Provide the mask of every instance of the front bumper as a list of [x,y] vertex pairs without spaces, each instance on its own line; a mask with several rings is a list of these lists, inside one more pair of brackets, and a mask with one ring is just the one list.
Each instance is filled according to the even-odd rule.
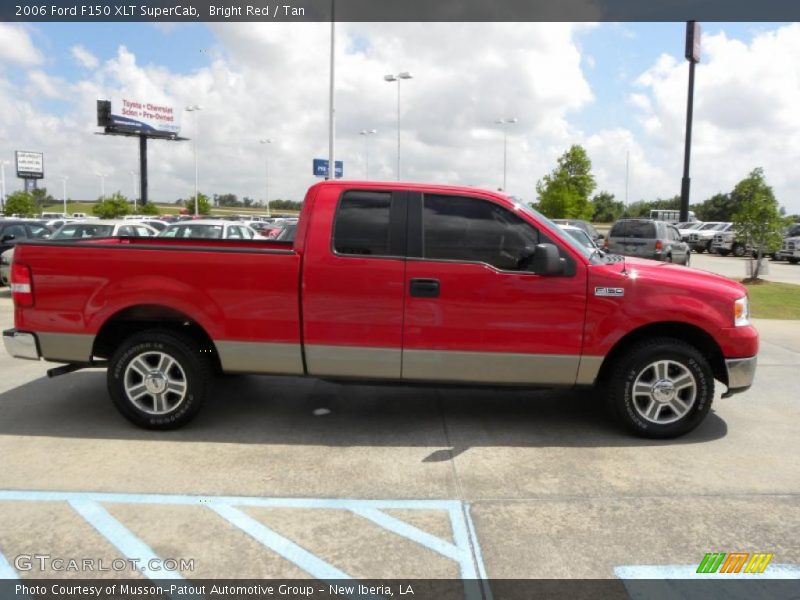
[[39,360],[40,354],[37,339],[34,333],[24,332],[15,329],[3,330],[3,339],[6,350],[11,357],[35,360]]
[[725,396],[742,392],[750,388],[753,382],[755,375],[757,360],[756,356],[745,358],[726,359],[725,364],[728,376],[728,391]]

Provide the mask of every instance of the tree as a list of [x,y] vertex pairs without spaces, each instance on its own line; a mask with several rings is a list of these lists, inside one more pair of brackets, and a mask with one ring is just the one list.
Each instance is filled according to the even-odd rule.
[[33,199],[37,212],[41,210],[44,206],[46,206],[55,202],[54,196],[47,194],[47,188],[34,188],[30,193]]
[[[199,192],[198,196],[199,200],[199,214],[206,215],[210,214],[211,208],[209,198],[205,195]],[[192,196],[185,200],[185,207],[190,215],[195,213],[195,200],[194,196]]]
[[588,198],[597,185],[591,171],[591,162],[585,150],[579,145],[572,145],[558,160],[556,168],[537,183],[536,190],[539,197],[538,206],[540,211],[545,215],[552,218],[592,219],[593,209]]
[[36,211],[36,206],[33,196],[29,192],[23,191],[17,191],[7,196],[5,203],[5,215],[17,214],[23,216],[32,216]]
[[695,212],[698,219],[704,221],[716,221],[727,222],[732,220],[733,215],[737,208],[735,201],[730,193],[718,193],[697,205],[693,205],[692,208]]
[[603,191],[595,195],[592,200],[593,210],[594,211],[592,219],[595,222],[606,223],[610,223],[620,218],[625,209],[624,203],[619,201],[615,201],[615,196],[608,192]]
[[93,206],[92,211],[97,217],[110,219],[121,217],[130,213],[131,206],[128,199],[118,191],[108,197],[99,199],[97,203]]
[[755,264],[752,269],[752,279],[759,279],[761,261],[765,252],[779,247],[781,243],[781,230],[785,223],[779,212],[779,206],[772,189],[766,182],[763,169],[759,167],[753,170],[748,176],[736,185],[731,195],[732,199],[738,207],[733,216],[734,231],[742,243],[756,251]]
[[159,215],[160,211],[156,205],[150,202],[140,205],[138,209],[138,214],[147,215]]

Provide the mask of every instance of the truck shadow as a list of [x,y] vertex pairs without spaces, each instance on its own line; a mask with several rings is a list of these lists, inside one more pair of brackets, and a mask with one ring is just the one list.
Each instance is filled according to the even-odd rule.
[[728,425],[713,411],[694,432],[675,440],[650,440],[633,437],[618,427],[608,415],[602,398],[591,390],[555,390],[542,391],[474,388],[402,387],[340,384],[310,379],[283,377],[227,376],[216,380],[211,397],[193,422],[178,431],[154,432],[135,427],[117,413],[106,393],[104,371],[84,371],[52,379],[40,378],[0,394],[0,435],[67,437],[93,439],[149,440],[223,443],[349,446],[445,447],[425,458],[426,462],[445,461],[471,447],[625,447],[704,443],[725,437]]

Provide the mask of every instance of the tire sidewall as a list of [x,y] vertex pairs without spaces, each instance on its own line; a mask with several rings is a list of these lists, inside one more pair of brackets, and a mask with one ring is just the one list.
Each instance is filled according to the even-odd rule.
[[[108,384],[109,392],[115,405],[124,416],[139,426],[154,429],[170,429],[180,427],[191,419],[200,407],[205,384],[200,365],[180,343],[175,343],[165,336],[155,335],[150,339],[132,339],[121,347],[112,359],[108,372]],[[187,382],[186,398],[173,410],[161,415],[153,415],[141,410],[129,399],[124,386],[124,377],[126,369],[132,360],[138,356],[148,352],[163,352],[178,362],[183,371]]]
[[[617,374],[621,376],[615,388],[617,414],[629,428],[639,435],[655,438],[667,438],[679,436],[697,427],[709,412],[713,400],[714,382],[710,367],[700,354],[691,347],[675,344],[644,346],[638,352],[634,353],[622,365]],[[679,363],[689,369],[696,381],[697,391],[695,402],[687,415],[673,423],[661,425],[647,421],[636,411],[633,400],[633,384],[644,368],[658,360],[669,360]]]

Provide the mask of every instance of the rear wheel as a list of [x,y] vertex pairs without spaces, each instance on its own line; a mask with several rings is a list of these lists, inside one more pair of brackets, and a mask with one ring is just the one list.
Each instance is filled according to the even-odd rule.
[[138,426],[150,429],[172,429],[180,427],[189,422],[199,410],[209,390],[213,367],[210,360],[201,352],[199,347],[190,337],[170,331],[154,329],[141,332],[130,337],[121,344],[111,359],[107,375],[108,391],[116,407],[125,417]]
[[746,254],[746,249],[744,245],[739,243],[738,243],[733,246],[732,252],[733,251],[734,256],[738,257],[742,257]]
[[637,435],[650,438],[671,438],[685,434],[699,425],[709,412],[714,394],[714,379],[706,358],[694,347],[677,339],[667,338],[656,338],[638,344],[625,353],[613,368],[608,387],[608,401],[613,413],[622,424]]

